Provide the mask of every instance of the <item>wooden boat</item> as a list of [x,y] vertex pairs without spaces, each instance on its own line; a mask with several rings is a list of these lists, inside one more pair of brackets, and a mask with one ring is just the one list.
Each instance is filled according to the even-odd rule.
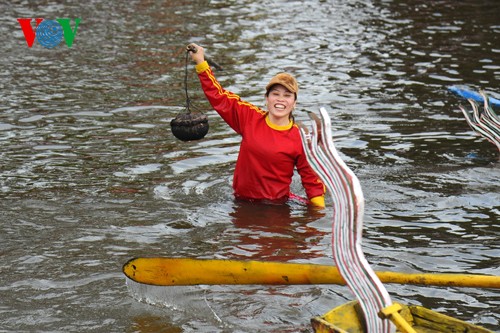
[[[403,317],[417,333],[432,333],[436,332],[445,333],[494,333],[482,327],[478,326],[444,315],[421,306],[411,305],[408,306],[400,304],[403,309],[399,312]],[[315,317],[310,320],[315,333],[362,333],[366,332],[363,313],[357,301],[352,301],[335,308],[331,310],[322,316]]]

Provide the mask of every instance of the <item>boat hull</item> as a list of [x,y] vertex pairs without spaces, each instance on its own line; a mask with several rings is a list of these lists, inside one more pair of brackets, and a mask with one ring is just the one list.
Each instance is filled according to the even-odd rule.
[[[477,333],[494,333],[484,328],[444,315],[421,306],[409,305],[401,305],[403,309],[399,312],[417,333],[432,333],[436,332],[447,333],[456,333],[460,332]],[[357,301],[353,301],[335,308],[323,315],[310,319],[315,333],[365,333],[364,317],[361,309]]]

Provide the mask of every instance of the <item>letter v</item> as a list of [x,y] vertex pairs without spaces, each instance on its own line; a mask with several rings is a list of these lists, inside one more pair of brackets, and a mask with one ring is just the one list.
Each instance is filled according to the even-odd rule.
[[71,30],[70,23],[70,19],[66,19],[58,18],[57,20],[60,25],[62,26],[65,40],[68,47],[71,48],[73,42],[76,35],[77,29],[81,19],[76,17],[75,22],[75,27],[74,31]]
[[[29,48],[31,48],[34,42],[35,38],[35,32],[32,27],[31,24],[32,18],[19,18],[17,19],[21,26],[26,41]],[[43,20],[43,18],[36,18],[36,28]]]

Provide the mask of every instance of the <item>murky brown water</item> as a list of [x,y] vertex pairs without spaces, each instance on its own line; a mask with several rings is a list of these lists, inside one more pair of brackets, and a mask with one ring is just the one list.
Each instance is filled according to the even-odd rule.
[[[496,1],[317,1],[178,1],[174,2],[134,1],[113,5],[108,2],[45,1],[32,5],[20,0],[0,5],[0,97],[0,255],[0,332],[309,332],[309,319],[353,297],[343,286],[144,288],[126,285],[120,267],[133,256],[157,256],[249,259],[331,263],[330,235],[331,211],[318,216],[295,202],[287,206],[256,206],[232,201],[231,178],[240,140],[207,106],[192,69],[189,81],[191,97],[209,116],[211,129],[204,141],[181,143],[170,133],[169,122],[183,107],[184,45],[197,41],[226,69],[216,75],[225,86],[257,105],[264,105],[263,86],[280,69],[295,73],[301,85],[297,118],[306,122],[306,112],[326,106],[334,122],[336,143],[346,161],[361,180],[366,199],[364,251],[375,269],[409,272],[444,272],[500,274],[499,218],[500,212],[499,159],[495,146],[471,132],[457,106],[465,102],[447,90],[451,84],[498,93],[500,77],[500,4]],[[422,305],[496,330],[500,325],[500,295],[497,290],[387,285],[393,299]],[[72,49],[63,44],[47,50],[36,42],[28,48],[16,19],[21,17],[82,18]]]

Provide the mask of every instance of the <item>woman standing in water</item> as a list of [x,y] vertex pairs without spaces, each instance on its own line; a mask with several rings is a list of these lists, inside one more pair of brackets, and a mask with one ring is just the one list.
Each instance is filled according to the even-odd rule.
[[283,202],[294,196],[290,191],[294,168],[296,167],[300,175],[309,203],[315,206],[324,207],[324,199],[325,187],[308,163],[304,152],[298,127],[294,122],[292,113],[296,104],[298,89],[298,84],[294,77],[287,73],[280,73],[273,77],[267,85],[265,94],[267,111],[242,100],[239,96],[224,89],[214,76],[212,71],[205,58],[203,48],[195,44],[189,44],[187,49],[196,65],[196,69],[205,95],[212,106],[230,127],[243,137],[234,173],[233,184],[235,198],[246,200],[259,200]]

